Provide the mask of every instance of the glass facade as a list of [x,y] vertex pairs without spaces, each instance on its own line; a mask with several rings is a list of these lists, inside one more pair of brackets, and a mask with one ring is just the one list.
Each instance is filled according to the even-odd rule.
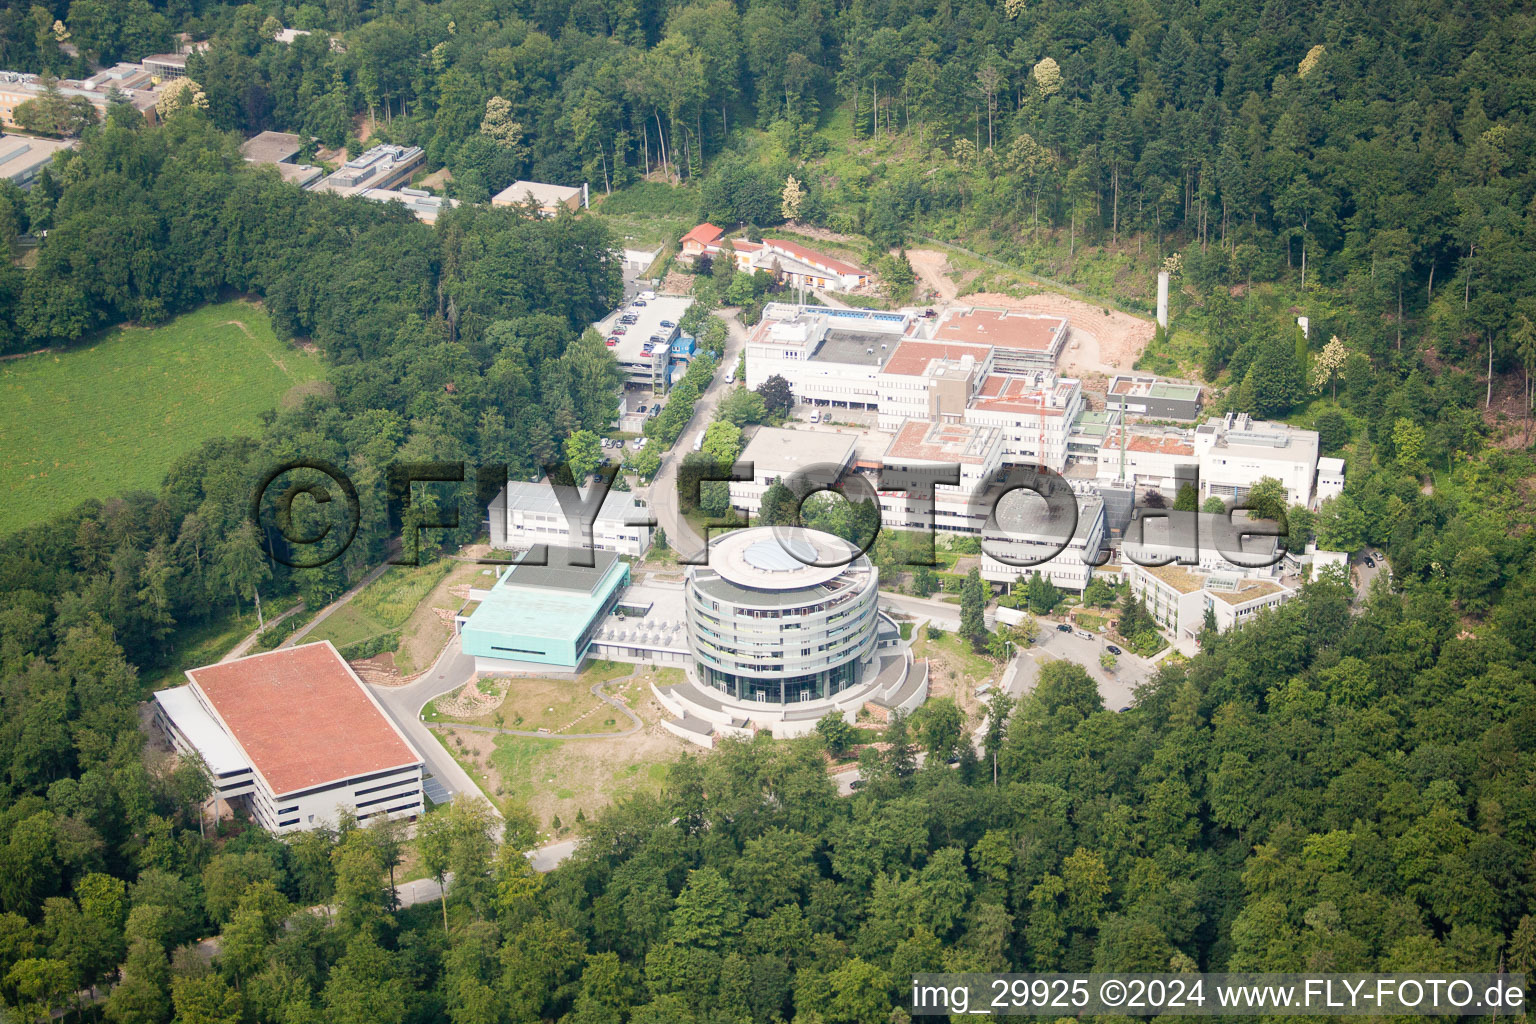
[[729,699],[745,703],[791,704],[829,698],[861,682],[861,667],[874,650],[878,630],[877,575],[862,558],[834,580],[795,591],[764,591],[759,603],[749,603],[757,596],[747,589],[721,587],[706,569],[690,574],[685,594],[690,646],[697,679]]

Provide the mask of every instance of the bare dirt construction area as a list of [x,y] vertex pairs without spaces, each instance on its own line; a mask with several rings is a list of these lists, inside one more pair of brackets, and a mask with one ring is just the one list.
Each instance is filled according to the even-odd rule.
[[934,250],[908,249],[907,255],[918,281],[931,290],[942,300],[949,301],[954,299],[958,292],[958,286],[955,280],[949,276],[949,264],[946,254]]
[[[965,296],[966,304],[1020,309],[1066,317],[1071,324],[1067,346],[1058,364],[1063,372],[1086,378],[1131,370],[1153,336],[1154,323],[1126,313],[1054,293],[1044,292],[1021,297],[1002,293],[984,292]],[[947,301],[955,301],[959,288],[946,254],[935,250],[908,250],[908,256],[918,279]]]
[[985,698],[978,698],[975,691],[982,685],[997,683],[1005,667],[969,649],[969,644],[954,634],[923,627],[912,650],[916,657],[928,659],[930,698],[950,696],[966,715],[968,723],[979,721],[983,714],[982,704]]
[[[350,663],[367,682],[375,685],[398,686],[409,682],[431,667],[453,634],[454,613],[467,601],[471,586],[489,588],[495,581],[495,569],[465,560],[454,566],[415,609],[400,630],[401,639],[398,649]],[[465,548],[470,558],[475,557],[470,548]]]
[[[651,693],[649,682],[660,677],[656,669],[644,669],[631,680],[612,683],[608,689],[642,719],[642,729],[629,735],[580,740],[540,736],[517,736],[459,729],[434,730],[447,748],[497,802],[525,804],[551,836],[567,835],[579,812],[585,817],[619,799],[641,793],[657,793],[664,783],[669,765],[683,752],[698,751],[659,726],[664,712]],[[518,694],[520,679],[502,680],[508,687],[508,699],[501,709],[509,724],[513,707],[526,711],[551,707],[548,692]],[[629,728],[627,719],[605,704],[589,731],[600,731],[605,718],[613,717],[617,728]]]
[[668,295],[688,295],[692,293],[693,280],[692,276],[672,268],[668,273],[658,289],[661,294]]

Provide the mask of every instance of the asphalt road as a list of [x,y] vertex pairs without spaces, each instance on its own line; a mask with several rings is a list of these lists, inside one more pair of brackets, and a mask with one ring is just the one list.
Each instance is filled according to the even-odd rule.
[[[458,638],[454,637],[428,672],[409,684],[400,687],[370,686],[370,690],[420,753],[432,778],[428,785],[428,793],[436,803],[461,794],[484,796],[477,784],[443,747],[421,720],[421,710],[430,699],[458,688],[474,676],[474,658],[462,652]],[[500,812],[491,804],[493,811],[500,817]]]
[[722,310],[717,313],[727,325],[728,333],[725,352],[711,384],[696,401],[693,415],[672,449],[662,455],[660,469],[650,485],[639,492],[646,500],[659,526],[664,529],[669,543],[682,560],[695,559],[703,552],[704,542],[681,515],[678,502],[677,483],[678,465],[691,447],[694,436],[712,422],[714,410],[723,397],[740,385],[724,383],[725,373],[734,371],[748,333],[734,313]]
[[[1371,587],[1376,577],[1384,573],[1390,578],[1390,566],[1383,552],[1371,548],[1353,557],[1350,562],[1355,590],[1355,604],[1361,604],[1369,597]],[[1363,560],[1367,553],[1376,563],[1374,567],[1367,566]]]
[[1098,664],[1100,655],[1112,640],[1106,636],[1088,639],[1056,630],[1053,623],[1043,620],[1037,642],[1016,656],[1020,667],[1009,684],[1009,695],[1018,697],[1032,691],[1037,681],[1040,665],[1052,660],[1066,660],[1082,665],[1096,683],[1107,710],[1120,711],[1132,703],[1134,689],[1148,680],[1156,672],[1153,662],[1126,651],[1119,656],[1115,671],[1107,672]]

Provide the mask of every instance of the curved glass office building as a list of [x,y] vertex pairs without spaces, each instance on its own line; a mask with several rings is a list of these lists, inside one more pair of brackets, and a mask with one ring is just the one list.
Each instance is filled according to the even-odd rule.
[[799,528],[761,527],[728,532],[711,541],[708,565],[689,567],[686,582],[686,610],[689,644],[698,681],[735,701],[781,704],[828,698],[860,683],[873,658],[878,630],[877,569],[850,544],[830,534]]

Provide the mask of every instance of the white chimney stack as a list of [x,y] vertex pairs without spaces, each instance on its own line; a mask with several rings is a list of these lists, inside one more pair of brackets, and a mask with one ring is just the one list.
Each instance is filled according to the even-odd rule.
[[1157,323],[1166,330],[1168,326],[1169,310],[1169,292],[1170,276],[1168,271],[1159,271],[1158,278],[1157,307]]

